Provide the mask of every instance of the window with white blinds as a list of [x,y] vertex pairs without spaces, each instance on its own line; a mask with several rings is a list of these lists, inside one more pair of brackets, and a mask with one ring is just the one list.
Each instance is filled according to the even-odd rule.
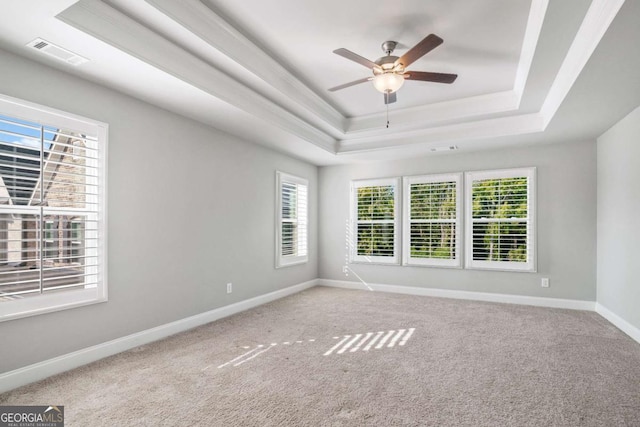
[[106,300],[104,253],[104,156],[107,128],[104,124],[7,97],[0,97],[0,321]]
[[359,262],[393,264],[399,264],[399,211],[398,178],[384,179],[352,181],[352,229],[350,234],[351,258],[352,262]]
[[461,267],[460,249],[461,185],[461,174],[447,174],[443,175],[411,176],[403,179],[404,210],[403,245],[403,264],[408,265],[415,265],[449,267]]
[[466,223],[466,267],[471,268],[528,271],[535,271],[535,167],[509,170],[474,172],[466,173],[465,183],[467,208]]
[[308,180],[281,172],[276,172],[277,204],[276,242],[276,267],[281,267],[308,262]]

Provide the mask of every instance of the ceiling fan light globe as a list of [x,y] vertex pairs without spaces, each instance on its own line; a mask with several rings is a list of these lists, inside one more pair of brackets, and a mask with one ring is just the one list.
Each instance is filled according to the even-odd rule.
[[392,93],[397,91],[404,83],[404,76],[400,74],[390,73],[382,73],[384,74],[379,74],[374,77],[373,80],[374,87],[379,91],[383,93]]

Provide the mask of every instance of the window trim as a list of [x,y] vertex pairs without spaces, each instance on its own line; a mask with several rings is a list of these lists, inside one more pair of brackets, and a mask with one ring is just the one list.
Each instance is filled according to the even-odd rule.
[[[537,207],[536,192],[536,180],[537,172],[535,167],[465,172],[465,269],[536,273],[537,271],[537,246],[536,237],[537,233],[536,212]],[[529,206],[527,223],[530,230],[528,250],[528,261],[524,263],[504,261],[473,261],[473,182],[479,180],[524,177],[528,178],[527,194]]]
[[[279,268],[308,263],[309,243],[309,182],[307,179],[276,170],[276,217],[275,226],[276,240],[275,255],[275,267]],[[303,223],[305,227],[306,238],[304,244],[304,253],[301,255],[282,255],[282,225],[283,220],[282,215],[282,185],[285,183],[290,183],[298,185],[305,185],[307,193],[307,199],[305,215]],[[297,218],[299,225],[301,219]]]
[[[391,178],[387,178],[356,180],[351,181],[350,197],[351,201],[350,213],[349,247],[350,259],[350,263],[358,263],[384,265],[401,265],[401,227],[400,214],[401,210],[400,195],[402,189],[400,183],[400,177],[395,177]],[[393,221],[394,227],[394,257],[371,256],[357,255],[357,236],[358,224],[357,213],[358,209],[357,202],[357,189],[363,187],[387,186],[392,184],[395,188],[394,195],[394,217]]]
[[107,250],[107,172],[106,163],[108,148],[108,124],[81,116],[23,100],[0,94],[0,114],[58,128],[69,128],[82,133],[95,135],[97,139],[96,143],[99,147],[97,165],[100,171],[97,182],[98,188],[97,200],[99,207],[97,221],[97,232],[100,237],[97,244],[98,268],[96,273],[98,277],[96,286],[82,289],[76,289],[58,293],[44,294],[16,300],[0,302],[0,322],[64,310],[97,303],[106,302],[108,298],[107,273],[108,269]]
[[[445,174],[434,174],[403,177],[403,219],[402,242],[402,264],[408,266],[456,268],[463,268],[462,257],[463,253],[462,249],[462,222],[463,204],[462,195],[463,173],[447,173]],[[456,184],[456,216],[455,223],[456,227],[455,240],[455,259],[416,258],[412,257],[410,248],[411,244],[411,197],[410,186],[414,184],[429,183],[448,182],[453,180]]]

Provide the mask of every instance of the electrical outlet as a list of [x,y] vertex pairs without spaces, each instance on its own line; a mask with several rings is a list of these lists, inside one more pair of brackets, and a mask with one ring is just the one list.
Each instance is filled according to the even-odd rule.
[[232,293],[232,283],[227,283],[226,287],[227,291],[228,294]]
[[541,286],[544,288],[548,288],[550,286],[549,279],[550,278],[542,278],[541,281]]

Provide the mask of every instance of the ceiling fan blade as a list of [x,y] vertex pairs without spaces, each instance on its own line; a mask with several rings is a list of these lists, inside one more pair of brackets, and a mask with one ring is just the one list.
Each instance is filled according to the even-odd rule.
[[333,51],[334,53],[347,59],[351,60],[364,66],[371,69],[380,67],[375,63],[359,55],[344,48],[340,48]]
[[454,82],[457,78],[457,74],[439,73],[432,72],[414,71],[406,71],[404,77],[408,80],[428,81],[430,82],[445,83],[449,84]]
[[387,104],[395,103],[397,100],[396,92],[392,92],[394,93],[384,93],[384,103]]
[[355,85],[369,81],[373,79],[373,77],[368,77],[366,78],[365,78],[350,82],[328,89],[328,91],[332,92],[346,88]]
[[405,68],[424,55],[438,46],[443,43],[443,39],[433,34],[430,34],[421,41],[402,56],[394,62],[397,64],[402,64]]

